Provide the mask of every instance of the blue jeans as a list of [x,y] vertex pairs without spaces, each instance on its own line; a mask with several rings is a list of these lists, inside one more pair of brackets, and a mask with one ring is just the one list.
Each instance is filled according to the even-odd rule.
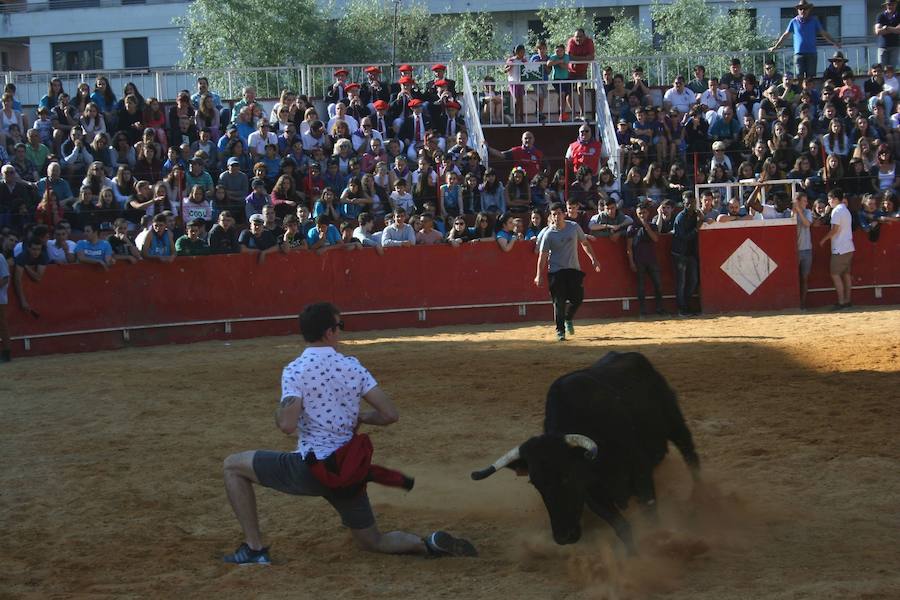
[[679,311],[684,312],[689,310],[689,302],[696,290],[698,282],[698,262],[697,257],[672,254],[673,258],[675,270],[676,288],[676,301]]
[[805,74],[811,77],[815,77],[817,70],[817,54],[813,53],[811,54],[794,54],[794,63],[795,71],[794,75],[798,78]]

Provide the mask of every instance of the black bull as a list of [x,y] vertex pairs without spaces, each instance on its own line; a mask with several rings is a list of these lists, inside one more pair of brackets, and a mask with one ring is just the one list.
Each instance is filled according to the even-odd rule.
[[549,387],[545,410],[544,434],[533,437],[511,450],[486,469],[472,473],[472,479],[480,480],[507,466],[521,474],[528,473],[531,482],[541,495],[550,517],[554,540],[559,544],[577,543],[581,535],[581,516],[584,504],[609,523],[630,552],[635,552],[630,525],[620,512],[634,495],[651,519],[656,517],[653,471],[667,453],[670,439],[691,468],[695,481],[699,478],[699,459],[674,393],[665,380],[642,354],[611,352],[590,367],[561,376]]

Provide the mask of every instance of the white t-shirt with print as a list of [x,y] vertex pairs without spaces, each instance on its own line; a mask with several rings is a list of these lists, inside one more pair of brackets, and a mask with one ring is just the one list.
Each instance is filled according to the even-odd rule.
[[304,405],[298,421],[299,437],[296,451],[305,457],[309,452],[313,452],[317,459],[324,459],[350,440],[357,424],[361,397],[376,386],[377,382],[355,357],[346,356],[329,347],[309,347],[300,356],[285,367],[282,376],[282,399],[291,396],[300,398]]
[[[47,245],[47,249],[48,257],[51,263],[64,264],[68,263],[65,250],[62,248],[58,247],[55,240],[51,240]],[[68,247],[69,253],[74,253],[76,244],[71,240],[66,240],[66,246]]]

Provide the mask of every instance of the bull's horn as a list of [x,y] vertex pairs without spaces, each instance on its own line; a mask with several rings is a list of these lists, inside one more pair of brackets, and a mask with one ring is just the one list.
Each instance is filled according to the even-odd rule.
[[593,440],[586,436],[578,434],[568,434],[564,436],[565,443],[572,447],[580,447],[586,449],[585,458],[591,460],[596,459],[598,451],[598,446]]
[[519,447],[516,446],[498,459],[493,464],[487,468],[482,470],[472,472],[470,477],[474,480],[481,480],[493,474],[498,470],[508,465],[519,458]]

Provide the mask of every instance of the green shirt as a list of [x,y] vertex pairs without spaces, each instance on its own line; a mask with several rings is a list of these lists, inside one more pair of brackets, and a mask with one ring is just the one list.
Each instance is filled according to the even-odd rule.
[[40,144],[36,150],[29,144],[27,143],[25,153],[26,159],[30,160],[35,166],[41,175],[44,175],[39,171],[42,171],[50,152],[49,148],[43,144]]
[[176,254],[179,256],[198,256],[207,255],[211,253],[207,242],[201,238],[195,241],[191,240],[188,235],[183,235],[177,240],[175,245],[176,249]]
[[563,60],[566,62],[559,64],[553,64],[551,78],[553,80],[562,80],[569,79],[569,75],[568,64],[570,60],[569,54],[565,54],[561,57],[555,54],[549,56],[549,60]]

